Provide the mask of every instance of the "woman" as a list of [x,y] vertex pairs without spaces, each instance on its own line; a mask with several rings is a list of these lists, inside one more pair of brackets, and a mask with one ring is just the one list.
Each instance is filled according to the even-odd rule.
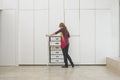
[[64,59],[65,65],[61,67],[65,68],[68,68],[68,63],[67,58],[69,60],[73,68],[74,66],[74,65],[71,58],[68,53],[69,43],[70,34],[69,33],[64,23],[60,23],[59,25],[60,29],[56,32],[52,34],[46,36],[48,36],[49,37],[55,35],[59,33],[61,33],[61,46],[64,57]]

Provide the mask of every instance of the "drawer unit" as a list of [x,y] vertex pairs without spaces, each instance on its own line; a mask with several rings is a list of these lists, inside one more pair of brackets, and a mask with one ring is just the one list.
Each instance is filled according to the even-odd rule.
[[57,64],[65,62],[64,61],[64,59],[61,47],[61,40],[60,36],[53,36],[49,38],[49,63],[53,64],[51,63],[53,63],[57,65]]
[[63,58],[63,55],[51,55],[51,58]]
[[65,61],[62,59],[51,59],[51,63],[63,63]]
[[63,54],[62,51],[51,51],[51,55],[56,54]]

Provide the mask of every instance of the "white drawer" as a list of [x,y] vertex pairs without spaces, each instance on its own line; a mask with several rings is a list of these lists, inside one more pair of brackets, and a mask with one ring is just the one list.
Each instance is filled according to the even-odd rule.
[[63,54],[62,51],[51,51],[51,54]]
[[63,58],[63,55],[51,55],[51,58]]
[[56,47],[58,46],[52,46],[51,49],[51,51],[61,51],[61,47],[60,46]]
[[60,46],[61,44],[61,42],[50,42],[50,46]]
[[51,59],[51,63],[63,63],[65,61],[62,59]]
[[50,41],[61,41],[61,38],[59,37],[52,37],[51,36]]

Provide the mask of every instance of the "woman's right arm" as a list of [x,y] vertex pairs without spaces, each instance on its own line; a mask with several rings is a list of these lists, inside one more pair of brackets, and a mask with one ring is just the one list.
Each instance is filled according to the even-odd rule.
[[45,36],[50,37],[57,34],[54,33],[52,34],[47,35]]
[[63,29],[59,29],[59,30],[52,34],[47,35],[45,36],[49,37],[53,36],[63,31]]

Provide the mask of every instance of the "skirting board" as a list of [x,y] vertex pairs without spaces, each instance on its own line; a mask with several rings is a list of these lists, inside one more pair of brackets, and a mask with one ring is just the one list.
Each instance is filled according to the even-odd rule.
[[[35,64],[19,64],[19,66],[61,66],[65,64],[39,64],[33,65]],[[106,66],[106,64],[75,64],[75,66]],[[69,66],[70,66],[70,65],[69,64]]]

